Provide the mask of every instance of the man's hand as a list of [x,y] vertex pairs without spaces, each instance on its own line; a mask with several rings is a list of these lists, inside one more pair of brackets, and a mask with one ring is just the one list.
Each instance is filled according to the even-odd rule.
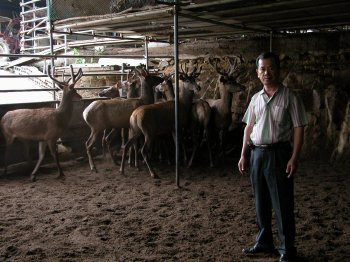
[[293,177],[293,176],[297,170],[297,165],[298,167],[297,161],[293,159],[290,159],[287,164],[286,173],[289,175],[286,177],[290,178]]
[[238,166],[239,172],[243,175],[247,174],[247,166],[245,156],[241,156],[240,161],[239,159]]

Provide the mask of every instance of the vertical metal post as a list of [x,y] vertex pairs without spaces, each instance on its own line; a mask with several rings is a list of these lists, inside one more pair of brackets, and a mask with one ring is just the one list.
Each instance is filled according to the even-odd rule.
[[[22,0],[22,5],[21,7],[22,11],[21,18],[22,16],[21,31],[24,32],[25,28],[25,16],[23,14],[25,10],[24,5],[24,1]],[[24,53],[25,43],[26,43],[25,40],[25,34],[22,34],[21,39],[22,37],[22,40],[20,44],[20,49],[21,53]],[[1,29],[0,31],[2,31]]]
[[[35,53],[39,52],[36,50],[38,50],[37,48],[39,45],[39,41],[41,40],[36,39],[37,33],[36,35],[36,30],[33,30],[31,34],[34,40],[33,41],[34,45],[32,46],[35,48],[33,52]],[[32,23],[32,27],[35,28],[36,26],[36,21],[35,21],[37,17],[35,12],[33,12],[32,15],[32,17],[34,21]],[[32,9],[35,10],[36,8],[35,2],[33,3],[32,4]]]
[[272,52],[273,37],[273,33],[274,32],[270,31],[270,37],[269,41],[270,39],[269,46],[269,51]]
[[178,0],[174,0],[174,46],[175,78],[175,126],[176,148],[176,157],[175,162],[176,170],[175,168],[176,176],[176,184],[178,188],[180,183],[179,170],[179,117],[179,84],[179,63],[178,52],[179,54],[178,45],[178,5],[177,7]]
[[[52,55],[54,54],[53,43],[53,30],[52,13],[52,0],[47,0],[47,15],[49,24],[49,28],[50,44],[50,54]],[[51,61],[51,68],[54,68],[54,59],[52,56]],[[54,100],[56,100],[56,91],[53,91],[54,96]],[[55,90],[55,83],[53,83],[53,87]],[[53,75],[54,77],[54,73],[53,71]]]
[[[64,38],[64,43],[65,47],[64,45],[65,54],[67,54],[68,48],[68,44],[67,40],[68,42],[67,36],[65,33]],[[65,58],[64,61],[65,66],[67,66],[67,58]]]
[[145,40],[145,52],[146,68],[147,72],[149,68],[147,67],[149,67],[148,64],[149,60],[148,45],[148,38],[146,35]]
[[[121,81],[124,81],[125,65],[125,63],[122,63],[121,73],[122,71],[121,77]],[[126,93],[124,89],[123,88],[124,85],[122,85],[121,92],[120,92],[123,97],[125,95],[126,97]]]

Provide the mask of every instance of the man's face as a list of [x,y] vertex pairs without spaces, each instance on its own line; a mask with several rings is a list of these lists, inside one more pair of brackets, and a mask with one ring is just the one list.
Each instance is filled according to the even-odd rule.
[[273,59],[269,58],[267,59],[260,59],[259,61],[259,65],[257,71],[257,73],[258,77],[264,86],[269,86],[278,84],[279,78],[279,69],[275,64]]

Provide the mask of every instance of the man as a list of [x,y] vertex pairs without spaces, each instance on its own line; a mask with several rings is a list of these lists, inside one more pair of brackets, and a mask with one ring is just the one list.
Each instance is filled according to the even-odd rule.
[[259,231],[256,238],[256,244],[252,247],[243,249],[242,252],[246,255],[253,255],[261,253],[275,253],[271,224],[272,214],[272,208],[274,209],[280,242],[280,262],[294,261],[296,257],[295,238],[294,195],[294,188],[293,177],[297,169],[298,160],[303,141],[304,126],[307,125],[307,118],[303,104],[294,93],[279,82],[280,64],[279,57],[270,51],[259,55],[256,61],[258,77],[263,85],[263,89],[252,97],[248,108],[243,118],[243,122],[247,124],[245,128],[241,156],[238,164],[238,168],[241,174],[246,174],[248,149],[251,148],[250,165],[251,181],[255,197],[256,212]]

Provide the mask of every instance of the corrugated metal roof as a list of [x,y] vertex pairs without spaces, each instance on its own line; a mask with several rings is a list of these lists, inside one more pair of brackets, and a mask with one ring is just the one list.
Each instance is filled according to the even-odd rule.
[[[250,34],[286,33],[297,33],[309,31],[330,30],[349,30],[350,20],[350,0],[296,0],[264,1],[258,0],[254,1],[240,0],[221,0],[219,1],[198,1],[202,3],[178,5],[179,23],[179,40],[186,40],[197,38],[234,37]],[[137,35],[148,36],[154,40],[167,41],[173,36],[173,16],[174,10],[173,6],[159,5],[143,11],[132,11],[125,13],[89,17],[84,19],[78,18],[55,22],[55,30],[69,29],[73,31],[90,29],[100,31],[117,33],[125,37]]]

